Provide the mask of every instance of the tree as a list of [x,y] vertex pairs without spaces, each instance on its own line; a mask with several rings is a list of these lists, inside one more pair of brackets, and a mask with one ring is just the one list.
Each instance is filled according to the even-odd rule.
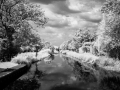
[[[22,45],[28,45],[31,43],[29,42],[35,43],[40,41],[40,38],[39,38],[32,34],[31,30],[32,28],[29,22],[31,21],[33,22],[39,26],[43,26],[46,22],[46,17],[45,19],[44,14],[41,10],[39,5],[33,4],[28,1],[30,0],[0,0],[0,34],[1,44],[0,42],[1,53],[0,58],[1,56],[1,61],[10,60],[12,56],[13,56],[18,53],[18,49],[17,52],[15,47],[19,47],[18,48]],[[5,46],[5,50],[4,48]]]
[[64,41],[60,46],[60,49],[63,50],[68,50],[68,41]]
[[75,41],[78,41],[78,43],[91,42],[93,42],[96,38],[96,31],[94,30],[89,30],[89,28],[83,28],[85,29],[80,29],[75,32],[75,36],[73,37],[77,40]]
[[65,42],[61,45],[61,46],[63,50],[67,50],[78,51],[81,46],[86,42],[93,42],[96,38],[96,31],[94,30],[90,30],[86,28],[82,29],[80,29],[76,31],[74,37],[72,39]]
[[50,42],[46,42],[48,41],[44,42],[44,49],[48,49],[53,48],[53,47]]
[[120,51],[120,1],[118,0],[107,0],[105,4],[104,5],[101,10],[103,19],[102,20],[100,23],[100,25],[99,25],[97,34],[98,36],[95,44],[98,48],[99,52],[102,51],[107,53],[109,57],[110,56],[111,57],[118,58],[118,56],[120,60],[120,58],[119,53],[120,55],[119,49]]

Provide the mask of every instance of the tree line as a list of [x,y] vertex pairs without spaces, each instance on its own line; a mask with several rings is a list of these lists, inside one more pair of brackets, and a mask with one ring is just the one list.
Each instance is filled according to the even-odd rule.
[[67,41],[60,45],[61,49],[66,50],[72,50],[77,52],[80,47],[87,42],[91,42],[93,49],[95,55],[101,55],[101,53],[104,53],[105,56],[116,59],[120,59],[120,1],[118,0],[106,0],[106,1],[102,7],[101,10],[102,15],[102,19],[97,28],[97,30],[90,30],[89,28],[85,29],[80,29],[77,31],[76,32],[73,39]]

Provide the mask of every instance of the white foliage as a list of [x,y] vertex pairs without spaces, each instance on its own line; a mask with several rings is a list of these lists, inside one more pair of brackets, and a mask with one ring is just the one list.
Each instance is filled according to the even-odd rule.
[[18,65],[18,64],[11,62],[1,62],[0,64],[0,68],[1,68],[5,69],[14,67]]
[[13,58],[12,57],[11,62],[17,63],[20,64],[31,64],[34,60],[35,62],[36,57],[34,56],[37,55],[33,52],[26,52],[28,53],[23,53],[19,54]]
[[11,62],[17,63],[20,64],[31,64],[31,63],[39,61],[44,60],[44,58],[50,57],[50,54],[51,50],[49,49],[45,49],[47,50],[41,50],[41,51],[37,53],[37,57],[36,58],[36,53],[35,52],[31,52],[23,53],[19,54],[13,58],[12,58]]
[[64,50],[66,51],[62,51],[62,54],[66,54],[66,55],[74,58],[79,59],[79,62],[84,62],[94,64],[96,61],[97,60],[100,58],[90,53],[78,53],[70,51]]

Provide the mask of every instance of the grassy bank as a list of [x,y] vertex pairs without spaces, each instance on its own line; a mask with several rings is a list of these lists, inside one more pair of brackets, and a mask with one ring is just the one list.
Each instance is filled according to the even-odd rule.
[[60,52],[63,53],[61,54],[68,56],[66,57],[76,58],[74,59],[80,63],[93,67],[96,66],[94,67],[99,67],[104,69],[107,70],[113,71],[120,72],[120,61],[119,60],[115,60],[111,58],[100,56],[99,57],[89,53],[80,53],[82,54],[78,53],[72,51],[64,50]]
[[1,62],[0,64],[0,68],[5,68],[3,69],[7,68],[11,68],[18,65],[19,64],[24,64],[31,65],[32,64],[40,61],[43,60],[45,61],[45,58],[47,58],[51,56],[52,51],[48,49],[44,49],[46,50],[41,50],[41,51],[37,53],[37,57],[36,54],[36,52],[31,52],[21,53],[16,56],[12,58],[10,62]]

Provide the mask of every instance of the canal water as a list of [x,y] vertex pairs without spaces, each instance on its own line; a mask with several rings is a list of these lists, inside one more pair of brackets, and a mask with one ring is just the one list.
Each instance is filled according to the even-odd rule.
[[[46,59],[49,63],[42,61],[36,64],[37,68],[36,69],[35,64],[28,73],[22,77],[21,78],[24,82],[26,84],[24,80],[24,78],[29,77],[35,78],[35,82],[30,81],[35,84],[30,84],[27,81],[27,84],[29,84],[28,87],[27,86],[23,86],[23,87],[23,89],[10,89],[10,88],[7,90],[120,90],[120,81],[119,77],[109,77],[106,74],[106,72],[101,70],[102,73],[102,77],[100,74],[101,74],[100,72],[94,70],[90,70],[90,69],[83,66],[80,63],[76,62],[71,58],[66,57],[61,55],[56,55],[50,58],[46,58]],[[22,87],[20,83],[19,82],[19,87]],[[103,77],[105,75],[107,76]],[[34,87],[31,86],[33,85]],[[16,87],[18,87],[17,85]],[[51,61],[53,62],[50,62]],[[22,84],[23,85],[23,82]]]
[[41,86],[39,90],[94,90],[98,87],[96,87],[97,83],[96,85],[96,80],[94,79],[90,81],[92,82],[88,82],[88,79],[86,83],[84,79],[83,81],[80,76],[76,74],[78,73],[75,72],[74,64],[73,66],[74,62],[69,58],[60,56],[61,55],[56,55],[54,59],[50,64],[43,62],[40,63],[38,67],[39,69],[40,70],[45,72],[47,74],[40,79]]

